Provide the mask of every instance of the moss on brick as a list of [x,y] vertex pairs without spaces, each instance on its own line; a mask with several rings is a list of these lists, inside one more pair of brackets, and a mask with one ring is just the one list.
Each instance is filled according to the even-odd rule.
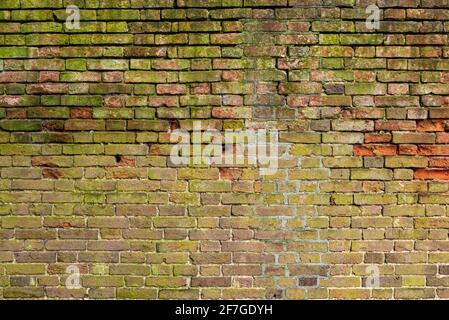
[[[449,67],[446,30],[449,14],[437,0],[377,1],[383,15],[380,30],[366,29],[367,8],[355,8],[356,0],[340,0],[321,8],[322,0],[101,0],[77,1],[47,0],[2,0],[0,4],[0,179],[0,299],[44,298],[195,299],[397,299],[447,298],[448,254],[444,251],[448,225],[449,137],[447,132]],[[278,170],[264,176],[262,163],[212,164],[185,148],[181,155],[190,155],[183,164],[170,157],[175,145],[172,133],[183,131],[190,143],[197,128],[214,130],[279,130]],[[69,263],[80,267],[82,289],[72,290],[64,287]],[[66,22],[68,4],[80,5],[80,28],[71,29]],[[380,266],[381,288],[367,288],[368,266]],[[216,151],[237,152],[238,146],[222,145],[216,135]],[[211,137],[202,137],[201,151],[206,151]]]

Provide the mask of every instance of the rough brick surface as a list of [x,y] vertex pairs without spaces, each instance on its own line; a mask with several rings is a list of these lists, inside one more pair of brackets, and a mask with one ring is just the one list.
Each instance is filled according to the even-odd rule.
[[[235,299],[239,298],[270,299],[420,299],[449,297],[449,221],[447,209],[449,202],[449,2],[440,0],[316,0],[312,1],[284,0],[0,0],[0,298]],[[218,130],[267,127],[280,130],[280,141],[286,146],[276,175],[260,176],[258,168],[248,166],[212,167],[205,165],[179,167],[170,163],[170,131],[177,128],[192,130],[192,119],[202,120],[204,126]],[[382,20],[378,31],[366,28],[366,7],[372,3],[380,6]],[[80,30],[66,28],[66,6],[73,4],[81,8]],[[76,266],[81,272],[80,289],[65,288],[68,266]],[[380,286],[374,289],[366,284],[371,266],[380,268]]]

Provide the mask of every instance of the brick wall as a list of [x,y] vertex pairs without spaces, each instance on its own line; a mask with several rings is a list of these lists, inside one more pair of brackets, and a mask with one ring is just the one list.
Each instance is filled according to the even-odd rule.
[[[447,205],[449,201],[449,48],[449,0],[183,0],[0,0],[0,298],[155,298],[225,299],[248,298],[288,299],[395,298],[449,298],[449,250]],[[173,166],[169,156],[173,146],[169,133],[176,129],[192,130],[195,119],[206,129],[278,129],[282,155],[277,173],[263,176],[255,166]],[[368,28],[366,7],[374,3],[380,8],[381,20],[379,29]],[[68,28],[66,6],[80,7],[80,29]],[[72,289],[65,285],[71,271],[80,271],[80,288]]]

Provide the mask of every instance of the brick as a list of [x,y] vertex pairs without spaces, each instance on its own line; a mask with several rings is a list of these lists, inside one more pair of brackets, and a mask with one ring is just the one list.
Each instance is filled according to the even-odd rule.
[[126,71],[125,74],[125,82],[134,83],[165,83],[166,81],[166,76],[167,76],[165,72],[150,71]]
[[148,288],[119,288],[117,291],[117,298],[122,299],[156,299],[157,297],[157,291],[156,289]]
[[431,133],[395,133],[397,132],[393,133],[393,143],[404,143],[402,144],[411,143],[417,143],[430,144],[435,143],[435,135]]
[[359,83],[357,84],[351,84],[347,85],[345,90],[346,94],[351,95],[382,95],[386,93],[386,86],[381,84],[365,83]]

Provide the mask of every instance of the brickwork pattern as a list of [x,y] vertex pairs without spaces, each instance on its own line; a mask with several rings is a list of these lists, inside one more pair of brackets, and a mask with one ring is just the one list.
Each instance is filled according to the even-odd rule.
[[[0,298],[239,299],[404,299],[449,298],[449,219],[447,209],[449,202],[449,0],[0,0]],[[278,172],[264,177],[252,166],[173,166],[170,161],[170,132],[177,128],[192,130],[194,120],[201,120],[205,128],[227,129],[278,128],[282,147]],[[367,28],[367,6],[374,4],[381,9],[381,22],[378,30]],[[68,4],[80,7],[80,29],[69,29],[66,24]],[[68,266],[79,267],[81,288],[71,289],[65,286]],[[379,287],[373,288],[366,284],[372,265],[380,269]]]

